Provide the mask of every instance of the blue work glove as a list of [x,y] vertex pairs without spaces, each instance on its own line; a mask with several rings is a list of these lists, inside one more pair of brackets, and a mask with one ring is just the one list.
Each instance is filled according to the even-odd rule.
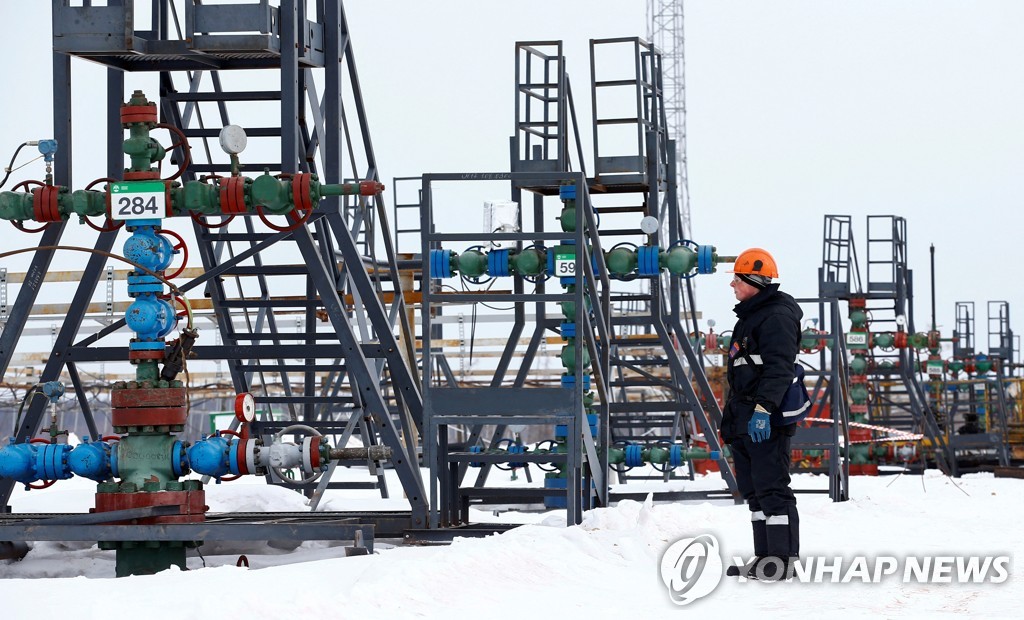
[[757,443],[769,439],[771,432],[770,413],[759,404],[756,406],[748,424],[748,432],[753,442]]

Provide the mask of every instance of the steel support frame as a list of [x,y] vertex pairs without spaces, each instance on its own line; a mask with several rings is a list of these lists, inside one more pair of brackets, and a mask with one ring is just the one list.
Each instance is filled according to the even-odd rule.
[[[427,174],[423,176],[421,220],[423,273],[429,274],[429,251],[446,241],[501,240],[555,242],[572,236],[580,250],[576,256],[578,278],[575,292],[568,294],[525,294],[520,291],[499,296],[468,293],[437,296],[428,285],[423,287],[423,349],[424,355],[422,387],[426,432],[424,436],[424,457],[429,466],[430,524],[432,528],[457,525],[465,520],[464,495],[486,494],[492,489],[460,488],[464,462],[564,462],[567,473],[566,489],[540,489],[536,496],[566,495],[568,524],[578,524],[593,501],[607,506],[607,440],[595,443],[585,422],[582,386],[583,366],[575,367],[576,389],[503,387],[498,383],[486,388],[441,388],[432,385],[433,330],[430,321],[433,305],[449,301],[513,301],[521,314],[521,304],[570,301],[584,309],[584,295],[589,296],[594,313],[593,320],[582,310],[577,319],[579,337],[575,342],[575,359],[582,359],[582,346],[587,346],[594,362],[594,379],[601,403],[607,403],[607,366],[600,363],[608,357],[597,349],[596,340],[607,343],[607,273],[590,206],[585,177],[582,173],[541,172]],[[507,180],[515,187],[556,187],[565,180],[577,185],[577,205],[590,225],[580,227],[573,233],[532,232],[487,234],[435,233],[431,187],[435,183],[469,180]],[[484,455],[449,451],[447,435],[449,424],[470,424],[478,428],[487,424],[562,424],[569,428],[565,455]],[[607,409],[599,411],[599,425],[607,435]],[[590,251],[598,265],[597,273],[592,269]],[[514,494],[515,490],[502,490],[497,492]]]
[[[379,426],[386,444],[394,449],[396,467],[411,505],[410,526],[425,526],[426,503],[414,445],[404,445],[390,422],[390,411],[381,394],[380,377],[381,363],[372,371],[367,355],[386,361],[400,392],[400,403],[408,407],[419,425],[422,408],[416,379],[402,359],[389,321],[355,247],[352,235],[341,218],[337,197],[326,201],[310,224],[320,223],[319,246],[304,226],[295,237],[307,265],[312,265],[309,282],[326,302],[327,312],[338,334],[339,345],[328,353],[336,359],[345,357],[347,374],[360,392],[358,396]],[[306,3],[299,0],[281,1],[281,57],[282,115],[281,141],[282,172],[296,172],[319,149],[325,160],[324,182],[342,183],[342,125],[345,114],[341,106],[342,61],[347,63],[370,169],[358,172],[358,178],[378,178],[341,0],[316,3],[320,22],[334,26],[325,29],[326,56],[340,60],[327,68],[328,94],[312,135],[303,132],[304,115],[299,104],[301,86],[312,81],[307,57],[301,57],[298,42],[309,34],[302,27]],[[202,278],[181,286],[182,291],[206,283],[226,344],[207,348],[205,352],[237,360],[230,368],[236,390],[246,392],[252,372],[243,372],[240,360],[274,357],[285,344],[263,345],[263,340],[253,340],[243,358],[229,352],[240,345],[233,333],[228,300],[217,277],[242,261],[237,256],[225,261],[220,257],[225,241],[212,234],[209,243],[203,243],[203,230],[196,226],[200,254],[208,271]],[[103,268],[103,257],[93,253],[41,379],[56,380],[66,362],[74,384],[77,373],[73,362],[100,359],[124,359],[124,349],[90,347],[125,324],[120,320],[75,344],[74,339]],[[57,223],[44,232],[40,250],[34,258],[28,275],[39,274],[22,287],[0,341],[0,364],[6,369],[39,289],[30,283],[41,281],[54,252],[47,249],[58,242],[64,225]],[[70,55],[54,53],[54,133],[62,148],[56,158],[56,179],[70,182],[72,133]],[[338,271],[333,249],[321,242],[328,227],[334,233],[349,268],[342,275],[360,292],[376,334],[376,342],[358,343],[337,292]],[[108,70],[107,155],[109,177],[120,178],[123,162],[119,110],[124,98],[124,73],[114,68]],[[284,234],[255,234],[251,226],[237,237],[252,245],[242,256],[259,258],[259,251],[294,235]],[[21,440],[34,435],[41,423],[43,402],[36,398],[17,434]],[[116,234],[102,233],[96,243],[96,251],[110,251]],[[163,36],[169,35],[166,9],[153,17]],[[305,395],[292,399],[309,413],[316,397]],[[161,100],[164,116],[181,125],[181,116]],[[390,242],[388,266],[397,290],[397,267]],[[302,346],[307,357],[321,336],[315,333]],[[113,1],[109,7],[100,7],[106,20],[123,5]],[[14,482],[0,481],[2,500],[9,498]],[[258,323],[264,321],[274,330],[273,315],[262,308]],[[166,71],[186,70],[169,61]],[[399,289],[394,302],[400,307],[404,300]],[[227,124],[227,114],[221,102],[222,124]],[[54,31],[62,30],[54,10]],[[171,81],[161,80],[161,89],[167,91]],[[165,70],[157,64],[148,70]],[[64,2],[54,0],[55,9]],[[129,1],[125,14],[132,10]]]
[[[889,215],[867,215],[867,273],[866,290],[862,290],[850,216],[825,215],[822,267],[819,271],[819,293],[823,298],[849,301],[854,298],[888,301],[894,318],[898,316],[905,316],[908,333],[914,333],[913,288],[913,275],[907,264],[907,244],[905,218]],[[912,415],[917,427],[934,442],[937,465],[945,473],[956,476],[956,460],[929,406],[916,372],[916,359],[912,349],[899,349],[897,373],[906,391],[907,402],[904,407]],[[871,224],[876,221],[882,222],[882,232],[878,233],[879,227]],[[878,259],[880,249],[884,250],[882,258]]]
[[[815,416],[817,404],[827,402],[830,409],[829,442],[817,442],[815,448],[827,450],[830,454],[827,474],[829,483],[827,493],[834,503],[849,500],[849,461],[845,456],[844,448],[849,442],[849,405],[846,387],[849,377],[845,339],[838,299],[819,297],[815,298],[800,298],[795,301],[802,305],[814,304],[817,309],[819,329],[826,332],[815,338],[819,341],[831,343],[822,347],[817,353],[819,369],[807,371],[808,376],[817,376],[809,393],[812,407],[807,420],[821,419]],[[798,443],[801,432],[799,428],[793,440],[794,449],[799,449]],[[802,422],[800,426],[811,426],[811,422]]]

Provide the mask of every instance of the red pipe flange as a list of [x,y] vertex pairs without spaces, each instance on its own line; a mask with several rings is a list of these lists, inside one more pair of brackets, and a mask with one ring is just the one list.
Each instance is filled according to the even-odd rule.
[[148,123],[156,125],[158,121],[158,115],[156,105],[138,105],[134,106],[126,105],[121,105],[120,116],[122,125],[126,125],[134,123]]
[[231,215],[246,213],[245,197],[244,190],[244,177],[227,177],[219,180],[218,183],[220,190],[219,200],[222,213]]
[[35,220],[41,222],[56,222],[61,220],[58,201],[59,189],[57,186],[49,185],[45,185],[32,191],[33,199],[33,215]]

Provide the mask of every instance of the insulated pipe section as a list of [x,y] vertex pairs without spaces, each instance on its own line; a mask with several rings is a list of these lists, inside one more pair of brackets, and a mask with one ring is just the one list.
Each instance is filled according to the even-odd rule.
[[[487,276],[495,277],[516,276],[534,277],[552,275],[563,277],[575,277],[576,247],[569,245],[560,245],[552,248],[498,249],[485,252],[480,248],[471,248],[460,254],[444,249],[430,250],[429,261],[430,278],[437,279],[453,277],[458,274],[472,278]],[[714,246],[683,241],[665,250],[655,246],[633,246],[629,244],[621,244],[604,253],[609,273],[617,277],[636,275],[643,277],[654,277],[665,271],[684,278],[716,272],[717,264],[734,262],[735,257],[719,256]],[[592,268],[597,271],[596,257],[592,256]]]
[[393,454],[391,447],[380,445],[374,445],[374,446],[354,448],[333,448],[329,450],[329,456],[330,460],[365,460],[376,461],[389,460]]

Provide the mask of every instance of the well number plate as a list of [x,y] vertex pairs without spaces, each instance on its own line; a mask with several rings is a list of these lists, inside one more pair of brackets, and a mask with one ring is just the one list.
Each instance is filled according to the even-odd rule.
[[860,333],[855,332],[847,334],[847,346],[867,346],[867,333]]
[[166,214],[166,190],[164,184],[158,181],[140,181],[115,183],[111,185],[111,218],[115,220],[129,220],[163,218]]
[[575,254],[567,253],[563,254],[559,253],[555,255],[554,267],[555,265],[555,276],[560,277],[572,277],[576,275],[575,272],[576,266],[575,262],[576,258]]

